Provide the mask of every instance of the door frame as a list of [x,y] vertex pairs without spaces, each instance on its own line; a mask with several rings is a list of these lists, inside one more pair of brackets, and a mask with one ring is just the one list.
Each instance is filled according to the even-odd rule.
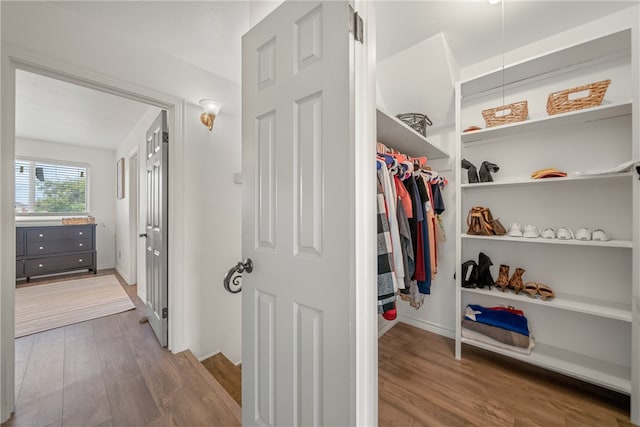
[[139,262],[138,253],[139,229],[138,231],[140,210],[139,179],[140,175],[139,170],[139,158],[138,153],[139,149],[137,145],[128,155],[128,190],[129,204],[128,209],[129,217],[129,275],[128,284],[131,285],[137,284],[138,280],[138,276],[137,272]]
[[15,246],[14,187],[13,164],[15,157],[15,82],[16,70],[24,70],[125,98],[167,110],[170,139],[173,143],[169,146],[169,197],[171,201],[168,214],[171,220],[167,231],[170,239],[168,275],[169,307],[170,312],[168,349],[175,353],[186,350],[187,346],[184,313],[183,259],[184,253],[183,213],[179,207],[183,205],[183,172],[184,114],[186,107],[186,100],[159,92],[106,75],[93,72],[11,46],[3,46],[0,67],[1,84],[0,117],[1,128],[0,149],[0,403],[0,421],[8,420],[15,407],[15,331]]

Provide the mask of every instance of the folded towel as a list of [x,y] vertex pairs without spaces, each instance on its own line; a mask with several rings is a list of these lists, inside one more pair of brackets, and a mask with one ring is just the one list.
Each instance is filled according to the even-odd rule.
[[482,323],[519,333],[526,336],[530,336],[528,324],[526,317],[508,311],[488,309],[479,305],[471,304],[467,306],[465,313],[465,319]]
[[470,320],[464,319],[462,323],[462,327],[482,334],[502,343],[513,346],[524,348],[529,348],[530,337],[518,333],[482,323],[474,322]]

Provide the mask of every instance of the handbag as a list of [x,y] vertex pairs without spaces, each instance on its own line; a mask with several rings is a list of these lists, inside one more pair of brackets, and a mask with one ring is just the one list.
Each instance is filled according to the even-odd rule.
[[493,220],[491,213],[489,209],[481,206],[474,206],[469,212],[467,218],[467,225],[468,227],[467,234],[472,235],[494,235],[494,228],[491,223]]

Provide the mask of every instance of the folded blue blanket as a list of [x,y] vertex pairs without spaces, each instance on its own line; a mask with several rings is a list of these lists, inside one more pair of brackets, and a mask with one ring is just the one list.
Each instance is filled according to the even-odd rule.
[[492,310],[479,305],[470,304],[467,307],[465,314],[465,319],[493,326],[518,333],[526,336],[530,335],[528,324],[526,317],[503,310]]

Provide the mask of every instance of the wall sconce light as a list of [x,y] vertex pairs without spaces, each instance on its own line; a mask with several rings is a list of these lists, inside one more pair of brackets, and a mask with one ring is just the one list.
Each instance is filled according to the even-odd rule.
[[218,115],[221,108],[221,104],[217,101],[210,99],[203,99],[198,102],[202,107],[204,111],[200,116],[201,121],[211,132],[213,127],[216,116]]

